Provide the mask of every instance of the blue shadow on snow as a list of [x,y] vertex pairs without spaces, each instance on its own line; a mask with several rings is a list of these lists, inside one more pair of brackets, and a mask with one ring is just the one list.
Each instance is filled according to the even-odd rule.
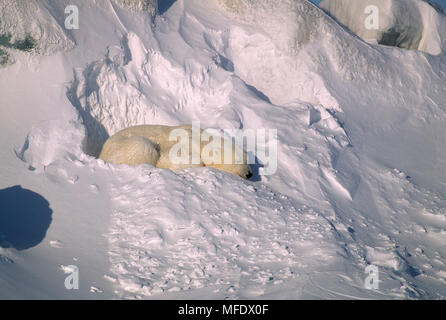
[[167,11],[173,4],[176,0],[159,0],[157,1],[158,13],[161,15]]
[[13,248],[19,250],[23,250],[28,249],[37,245],[44,239],[52,220],[52,211],[47,200],[40,195],[30,190],[24,189],[19,185],[0,190],[0,247],[7,248]]

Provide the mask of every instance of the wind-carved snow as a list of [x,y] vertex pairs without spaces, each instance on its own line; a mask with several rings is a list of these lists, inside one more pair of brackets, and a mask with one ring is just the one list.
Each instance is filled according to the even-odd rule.
[[122,7],[134,12],[147,11],[153,14],[156,12],[157,6],[157,0],[113,0],[118,6]]
[[249,28],[235,25],[229,30],[228,42],[224,49],[224,53],[234,62],[236,74],[248,83],[260,90],[275,104],[282,105],[297,100],[307,101],[316,104],[320,103],[331,108],[338,108],[338,103],[326,89],[322,79],[310,71],[312,67],[308,66],[308,57],[303,58],[302,49],[311,41],[318,41],[321,34],[333,32],[333,27],[328,23],[321,23],[326,17],[311,4],[304,1],[282,1],[278,2],[266,1],[243,1],[219,0],[218,2],[226,14],[240,23],[247,25],[254,26],[264,32],[254,32]]
[[23,40],[28,34],[37,41],[37,52],[42,54],[49,55],[61,50],[69,50],[74,48],[75,44],[69,32],[64,26],[64,8],[62,3],[58,4],[54,3],[49,4],[45,1],[31,0],[23,2],[19,2],[12,0],[4,0],[0,2],[0,35],[12,35],[11,41]]
[[[446,25],[439,17],[439,12],[427,2],[418,0],[375,0],[371,1],[367,0],[325,0],[319,5],[352,31],[365,40],[391,46],[409,49],[414,49],[424,51],[434,55],[440,54],[444,44],[440,36],[446,31]],[[372,22],[377,26],[367,26],[367,21],[372,19],[371,15],[376,13],[377,15]],[[371,6],[377,9],[365,10]]]
[[[79,112],[87,129],[86,154],[97,156],[107,138],[122,129],[133,125],[144,124],[180,124],[190,122],[197,118],[197,114],[213,107],[219,107],[229,101],[230,84],[229,80],[222,83],[214,82],[211,77],[212,73],[219,73],[217,61],[210,61],[208,66],[202,66],[191,59],[188,66],[182,67],[174,64],[163,57],[161,53],[144,47],[137,35],[131,33],[124,36],[121,43],[121,47],[110,47],[105,58],[90,64],[85,69],[75,70],[75,78],[70,87],[67,94],[71,102]],[[211,115],[218,119],[219,111]]]
[[[150,117],[155,112],[151,112],[150,103],[138,88],[140,80],[135,77],[129,79],[124,68],[130,63],[139,67],[145,67],[145,61],[131,61],[137,58],[137,52],[133,52],[134,58],[129,47],[129,41],[127,37],[123,37],[121,47],[110,47],[105,58],[90,64],[83,70],[75,70],[75,78],[68,91],[67,96],[79,112],[87,131],[85,150],[87,154],[97,156],[108,137],[121,129],[133,125],[150,122]],[[134,38],[130,34],[131,42]],[[145,47],[138,47],[144,51]]]

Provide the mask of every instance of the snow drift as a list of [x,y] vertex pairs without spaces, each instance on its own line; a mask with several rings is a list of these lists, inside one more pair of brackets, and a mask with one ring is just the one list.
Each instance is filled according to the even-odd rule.
[[[321,2],[320,6],[328,12],[340,22],[360,37],[368,41],[375,42],[385,45],[409,49],[414,49],[424,51],[434,55],[439,55],[444,47],[444,36],[446,29],[442,10],[432,5],[428,1],[416,0],[375,0],[371,1],[361,0],[325,0]],[[372,6],[378,9],[376,18],[372,18],[373,9],[366,10]],[[366,25],[369,19],[377,25],[375,26]]]
[[24,39],[27,35],[36,40],[37,46],[35,49],[38,53],[48,55],[60,50],[68,50],[73,48],[75,44],[72,36],[70,32],[64,28],[64,22],[63,15],[57,15],[56,12],[63,12],[64,7],[57,3],[42,3],[36,0],[32,0],[21,3],[13,0],[5,0],[0,3],[0,10],[1,14],[0,21],[0,36],[4,36],[11,35],[10,41],[14,41]]

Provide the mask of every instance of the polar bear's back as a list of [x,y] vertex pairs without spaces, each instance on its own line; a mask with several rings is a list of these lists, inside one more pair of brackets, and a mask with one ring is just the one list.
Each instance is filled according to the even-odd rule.
[[144,137],[157,145],[159,149],[160,155],[156,163],[157,168],[166,168],[174,170],[178,170],[191,167],[199,167],[204,165],[202,161],[198,164],[174,164],[170,159],[170,151],[173,146],[179,142],[174,139],[170,140],[170,137],[173,130],[184,130],[183,132],[187,133],[190,144],[192,141],[192,126],[190,125],[177,126],[157,125],[139,125],[124,129],[116,133],[113,137],[117,136],[128,139],[135,137]]
[[106,141],[99,157],[106,162],[117,164],[139,165],[145,163],[156,165],[160,157],[160,149],[158,145],[149,139],[142,136],[136,136],[124,137],[119,135],[115,135]]
[[205,165],[201,162],[198,164],[173,164],[169,158],[171,148],[178,142],[170,139],[171,130],[180,129],[185,131],[191,140],[192,134],[192,128],[190,125],[178,126],[152,125],[138,125],[121,130],[116,133],[106,141],[99,156],[99,158],[107,162],[117,164],[139,165],[145,163],[153,165],[162,168],[177,170],[189,167],[201,166]]
[[119,136],[129,138],[135,136],[141,136],[146,138],[158,144],[163,144],[168,141],[169,141],[169,137],[172,130],[178,129],[182,129],[187,131],[191,137],[192,129],[191,125],[178,126],[156,125],[136,125],[138,126],[129,127],[118,132],[113,136]]

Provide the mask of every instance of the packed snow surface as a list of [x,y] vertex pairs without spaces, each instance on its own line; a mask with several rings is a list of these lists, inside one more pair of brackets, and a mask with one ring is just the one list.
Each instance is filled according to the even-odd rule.
[[[386,14],[382,28],[372,36],[379,42],[387,29],[397,26],[405,40],[393,46],[367,43],[359,22],[352,18],[360,5],[346,7],[354,1],[324,0],[324,6],[338,21],[307,0],[177,0],[161,15],[153,1],[83,0],[33,0],[25,2],[2,1],[0,5],[0,34],[10,33],[19,39],[30,33],[38,44],[30,53],[7,47],[11,62],[0,67],[1,175],[2,216],[20,233],[31,225],[39,240],[26,250],[22,241],[10,237],[5,227],[0,225],[0,298],[164,299],[168,298],[281,299],[330,298],[367,299],[446,298],[446,70],[445,35],[446,15],[423,1],[375,1]],[[277,171],[271,175],[262,174],[265,164],[260,157],[253,167],[254,177],[248,181],[212,168],[190,168],[176,172],[147,165],[132,166],[108,164],[96,158],[107,138],[125,127],[142,124],[179,125],[199,121],[202,128],[277,130],[277,137],[268,135],[264,144],[277,143]],[[19,221],[13,211],[25,197],[29,203],[41,203],[48,223],[32,224],[36,217],[28,214]],[[79,30],[64,28],[65,6],[76,5],[79,10]],[[367,289],[365,268],[371,264],[379,269],[379,288]],[[63,284],[68,274],[79,271],[79,289],[67,290]]]

